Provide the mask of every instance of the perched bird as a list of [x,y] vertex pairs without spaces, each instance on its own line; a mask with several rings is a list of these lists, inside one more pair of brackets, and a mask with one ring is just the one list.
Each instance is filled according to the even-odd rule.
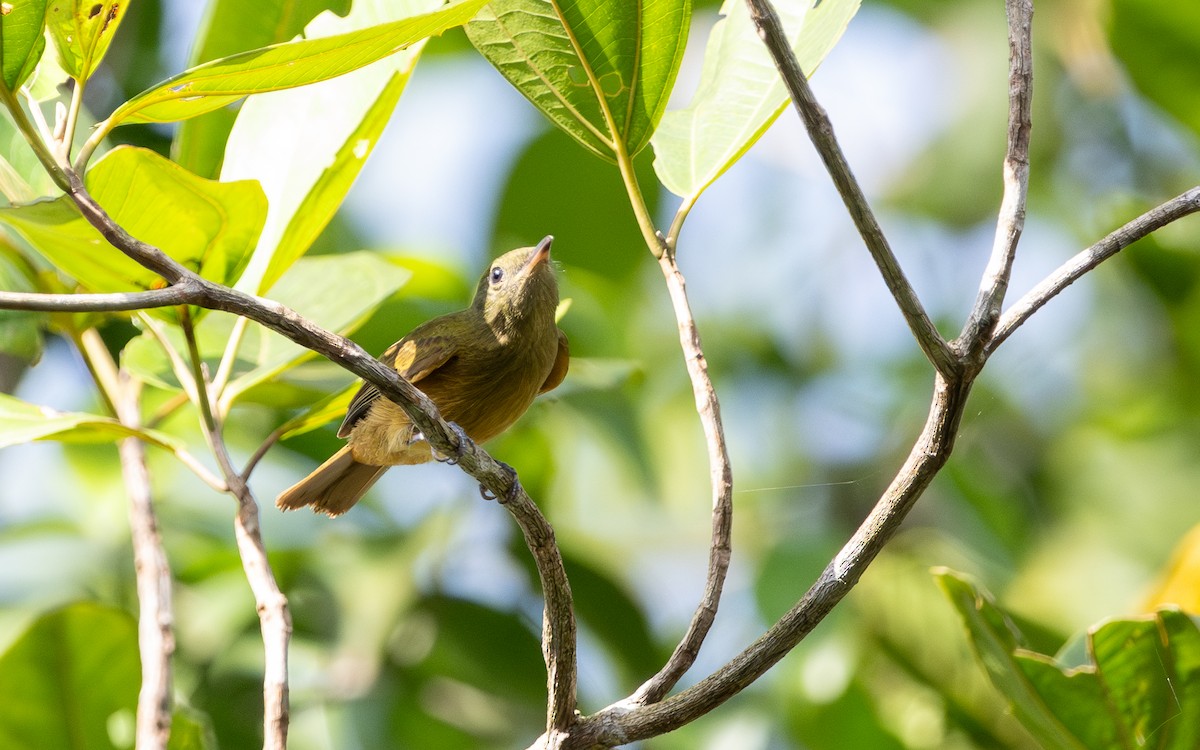
[[[555,315],[559,297],[554,268],[549,261],[552,236],[547,236],[535,247],[512,250],[496,259],[480,280],[470,307],[427,321],[389,348],[380,358],[423,391],[436,404],[445,420],[458,424],[475,442],[484,442],[503,432],[527,410],[536,396],[560,385],[569,367],[567,336],[556,326]],[[404,412],[369,383],[364,383],[352,400],[337,436],[348,439],[347,445],[300,482],[279,495],[275,504],[284,511],[311,505],[314,511],[336,516],[348,511],[390,466],[424,463],[433,458],[431,449]]]

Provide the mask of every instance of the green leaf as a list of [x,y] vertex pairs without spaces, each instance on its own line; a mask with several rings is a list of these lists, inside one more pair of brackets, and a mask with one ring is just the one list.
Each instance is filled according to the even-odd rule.
[[285,422],[280,428],[280,440],[286,440],[309,432],[345,416],[352,398],[361,386],[360,382],[356,381],[344,389],[320,400],[299,414]]
[[[408,272],[369,252],[350,253],[301,259],[281,280],[272,294],[273,298],[327,329],[344,334],[354,331],[378,305],[397,291],[409,277]],[[246,331],[229,382],[221,396],[222,401],[231,402],[255,386],[276,376],[300,362],[315,356],[312,352],[275,333],[252,324]],[[147,333],[131,341],[123,352],[122,363],[133,374],[145,381],[167,389],[179,388],[167,356],[156,339]],[[233,332],[235,317],[226,315],[209,315],[196,326],[197,342],[202,358],[214,373]],[[167,336],[178,351],[186,351],[186,343],[179,328],[171,327]]]
[[124,611],[89,603],[77,603],[43,616],[35,621],[0,658],[0,745],[8,750],[102,750],[115,747],[108,732],[110,716],[124,712],[132,721],[141,677],[135,620]]
[[167,746],[167,750],[215,750],[217,744],[211,725],[206,716],[193,709],[178,708],[173,712],[170,736]]
[[[196,177],[149,150],[122,146],[108,153],[86,176],[90,192],[115,220],[135,237],[156,246],[187,267],[212,281],[228,284],[238,277],[259,234],[267,207],[260,187],[252,182],[221,183]],[[21,235],[37,252],[88,289],[99,292],[128,291],[149,288],[159,281],[158,276],[110,246],[81,215],[67,196],[58,199],[0,210],[0,221]]]
[[[788,95],[770,55],[757,34],[745,1],[726,0],[721,12],[725,17],[714,25],[707,44],[699,86],[688,108],[667,111],[652,140],[656,158],[654,166],[663,184],[674,193],[693,203],[703,190],[735,163],[759,138],[787,106]],[[814,7],[811,0],[776,5],[787,35],[803,70],[809,77],[833,47],[857,11],[861,0],[824,0]]]
[[1195,96],[1181,96],[1181,92],[1195,91],[1200,84],[1200,73],[1195,65],[1179,63],[1194,60],[1200,52],[1200,5],[1192,3],[1164,4],[1148,0],[1114,0],[1110,7],[1111,17],[1107,25],[1113,50],[1121,59],[1123,71],[1143,95],[1191,129],[1193,133],[1200,133],[1200,103]]
[[597,0],[496,0],[465,28],[472,43],[499,71],[549,119],[594,153],[613,161],[619,147],[632,155],[644,148],[663,113],[682,58],[691,14],[692,0],[647,0],[637,3],[616,3]]
[[186,119],[224,106],[248,95],[301,86],[329,79],[360,68],[428,37],[464,23],[472,17],[488,0],[462,0],[434,12],[333,37],[285,43],[236,54],[192,68],[136,96],[119,107],[109,118],[109,126],[129,122],[170,122]]
[[1049,748],[1116,748],[1153,747],[1174,750],[1190,750],[1200,734],[1200,631],[1189,617],[1174,609],[1161,609],[1152,615],[1109,621],[1090,630],[1087,636],[1087,661],[1076,666],[1066,666],[1061,659],[1035,653],[1026,648],[1022,637],[984,593],[962,576],[943,569],[935,574],[938,582],[964,621],[976,651],[995,686],[1011,700],[1015,715],[1042,745]]
[[73,77],[79,80],[87,80],[102,60],[129,4],[127,0],[51,0],[46,10],[46,24],[59,55],[59,59],[64,69]]
[[4,84],[9,92],[15,93],[32,73],[42,55],[46,44],[43,32],[46,13],[46,0],[21,0],[2,4],[8,11],[0,13],[0,62]]
[[1046,706],[1036,688],[1019,666],[1014,655],[1018,649],[1024,649],[1024,640],[1019,631],[978,587],[964,577],[946,569],[938,569],[935,573],[935,580],[962,618],[976,652],[997,689],[1008,698],[1017,717],[1030,733],[1047,748],[1061,748],[1073,750],[1087,750],[1079,741]]
[[108,417],[77,412],[63,412],[29,403],[5,394],[0,394],[0,448],[45,439],[68,442],[110,442],[135,435],[152,444],[169,449],[177,445],[177,441],[166,434],[147,429],[131,429]]
[[[188,63],[189,67],[244,51],[289,41],[299,36],[310,21],[323,11],[329,10],[343,17],[350,8],[350,0],[257,0],[252,14],[247,14],[244,0],[214,0],[208,4],[207,13]],[[182,166],[204,177],[216,177],[219,173],[227,139],[237,113],[234,109],[224,108],[187,120],[179,126],[172,144],[172,158]]]
[[[222,172],[222,179],[259,179],[267,193],[270,205],[266,225],[246,274],[237,287],[250,293],[264,294],[297,258],[304,254],[333,217],[383,131],[425,44],[421,41],[395,55],[335,81],[253,97],[245,103],[230,134]],[[307,37],[325,37],[414,15],[437,6],[439,0],[406,0],[402,2],[360,1],[345,19],[324,13],[306,27]]]

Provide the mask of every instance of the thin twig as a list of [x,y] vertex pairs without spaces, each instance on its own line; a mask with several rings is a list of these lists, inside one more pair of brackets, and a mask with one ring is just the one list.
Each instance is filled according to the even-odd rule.
[[292,625],[287,600],[279,588],[269,562],[261,534],[258,506],[248,486],[234,467],[223,438],[223,429],[212,408],[209,384],[187,307],[181,309],[181,325],[187,342],[197,400],[206,437],[231,493],[239,503],[235,521],[235,535],[245,574],[255,597],[264,647],[264,750],[286,750],[289,719],[288,647],[292,631]]
[[826,166],[856,226],[920,347],[934,367],[943,374],[951,374],[960,367],[957,358],[931,321],[915,291],[905,276],[838,144],[829,118],[815,98],[784,33],[779,17],[767,0],[747,0],[752,20],[771,54],[812,141]]
[[270,448],[281,439],[285,431],[285,425],[281,425],[274,430],[260,445],[255,452],[245,464],[241,473],[241,477],[244,482],[248,482],[251,474]]
[[715,618],[731,556],[732,500],[732,471],[721,420],[719,403],[709,374],[698,331],[688,301],[684,279],[676,263],[674,252],[669,249],[658,258],[675,312],[682,347],[707,445],[712,493],[712,526],[708,568],[704,592],[685,634],[662,669],[621,705],[649,704],[661,700],[693,664]]
[[1024,226],[1029,177],[1029,145],[1030,139],[1033,78],[1031,37],[1033,8],[1032,0],[1007,0],[1010,59],[1009,86],[1009,113],[1006,155],[1003,166],[1004,192],[991,256],[983,275],[977,299],[957,342],[959,350],[973,360],[981,351],[985,337],[1000,315],[1010,278],[1017,245]]
[[1135,218],[1067,261],[1012,305],[1000,318],[986,343],[985,352],[989,355],[1035,312],[1064,289],[1104,261],[1145,236],[1185,216],[1200,211],[1200,186],[1197,186]]
[[[172,713],[171,657],[175,648],[171,599],[171,576],[153,505],[144,444],[136,436],[120,440],[119,450],[126,489],[130,500],[129,513],[139,607],[138,641],[141,658],[142,681],[138,699],[135,736],[137,750],[164,750],[169,742]],[[122,371],[120,392],[114,398],[120,422],[133,429],[140,428],[139,386]]]

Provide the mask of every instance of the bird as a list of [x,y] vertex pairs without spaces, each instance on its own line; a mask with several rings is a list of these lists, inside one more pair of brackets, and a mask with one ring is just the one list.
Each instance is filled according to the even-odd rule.
[[[515,249],[496,258],[481,277],[469,307],[424,322],[386,350],[380,358],[421,390],[434,402],[444,419],[456,425],[476,443],[483,443],[505,431],[528,409],[535,397],[559,386],[568,372],[570,355],[567,337],[555,321],[559,295],[554,265],[549,261],[553,236],[546,236],[536,246]],[[348,443],[305,478],[277,496],[276,504],[282,511],[307,507],[333,517],[346,513],[391,466],[425,463],[436,457],[428,443],[401,408],[383,396],[373,384],[363,383],[350,403],[337,435]]]

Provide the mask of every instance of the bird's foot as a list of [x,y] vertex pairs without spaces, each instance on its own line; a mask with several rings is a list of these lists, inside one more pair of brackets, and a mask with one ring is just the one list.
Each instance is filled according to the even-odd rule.
[[516,471],[509,465],[501,461],[496,461],[500,466],[511,475],[512,484],[507,493],[499,497],[494,494],[481,484],[480,487],[480,495],[486,501],[495,500],[502,505],[514,500],[520,491],[521,487]]
[[448,424],[457,437],[457,443],[455,454],[451,456],[445,456],[441,455],[436,451],[432,451],[435,460],[452,466],[457,465],[460,459],[465,455],[467,442],[469,439],[463,428],[454,421],[450,421]]

